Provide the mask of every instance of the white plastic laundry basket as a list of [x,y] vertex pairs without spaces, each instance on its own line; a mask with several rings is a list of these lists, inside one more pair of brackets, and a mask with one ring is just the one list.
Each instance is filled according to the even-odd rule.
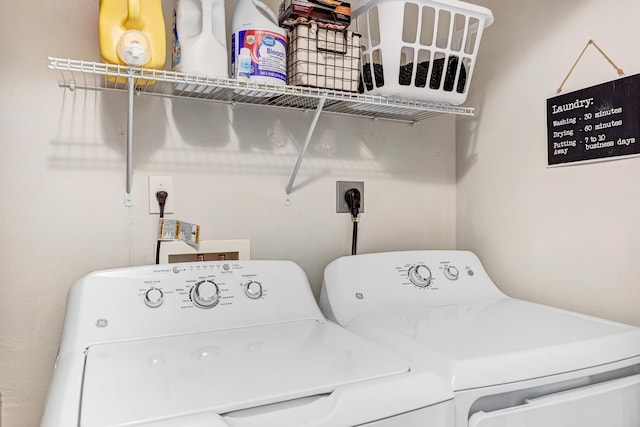
[[463,103],[467,96],[483,29],[493,23],[493,15],[489,9],[456,0],[369,0],[353,11],[357,32],[361,34],[361,73],[360,92],[391,97],[401,97],[448,103],[456,105]]

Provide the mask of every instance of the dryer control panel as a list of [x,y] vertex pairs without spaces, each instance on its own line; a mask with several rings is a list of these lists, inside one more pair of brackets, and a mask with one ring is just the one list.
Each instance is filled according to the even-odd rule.
[[405,285],[411,284],[418,288],[439,289],[439,286],[445,283],[454,282],[458,281],[462,282],[467,281],[465,277],[461,275],[461,270],[471,278],[475,275],[474,269],[470,266],[465,264],[460,264],[461,260],[451,261],[446,259],[434,261],[419,260],[401,265],[396,265],[395,269],[400,275]]
[[476,299],[497,298],[505,297],[493,283],[475,254],[467,251],[425,251],[405,251],[369,254],[339,258],[328,265],[325,271],[320,303],[323,312],[331,319],[343,325],[360,313],[385,310],[391,308],[441,306],[451,304],[458,304]]
[[270,261],[244,260],[240,261],[217,261],[145,266],[94,272],[81,279],[70,291],[67,304],[63,345],[87,347],[97,343],[212,331],[312,319],[324,322],[324,318],[318,308],[305,273],[298,265],[289,261]]

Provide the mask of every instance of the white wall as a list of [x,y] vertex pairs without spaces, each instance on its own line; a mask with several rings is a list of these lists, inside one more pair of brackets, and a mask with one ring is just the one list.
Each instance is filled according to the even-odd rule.
[[[351,225],[348,215],[335,214],[335,180],[364,180],[366,210],[360,222],[359,252],[417,248],[454,248],[455,238],[455,118],[442,116],[414,125],[322,116],[296,184],[291,208],[283,205],[284,189],[313,114],[180,101],[136,97],[133,190],[136,206],[124,208],[124,132],[126,125],[125,95],[63,90],[58,87],[58,72],[47,70],[47,56],[98,60],[97,19],[98,1],[61,0],[54,2],[3,2],[4,23],[0,28],[4,48],[0,64],[0,125],[3,149],[0,158],[0,216],[3,226],[0,236],[0,376],[4,427],[38,426],[59,340],[68,288],[84,274],[97,269],[152,263],[154,258],[154,233],[158,218],[147,214],[147,176],[171,174],[175,191],[176,217],[202,225],[202,239],[250,238],[253,258],[292,259],[304,267],[317,294],[325,264],[350,252]],[[268,2],[275,9],[278,0]]]
[[[495,24],[486,31],[474,80],[475,90],[468,103],[477,107],[479,113],[474,119],[457,119],[457,248],[477,251],[494,280],[510,295],[629,323],[640,325],[640,264],[637,260],[640,243],[639,207],[640,158],[556,168],[546,168],[546,99],[552,97],[589,39],[593,39],[630,76],[640,71],[636,40],[640,40],[640,29],[637,24],[640,6],[636,0],[604,0],[513,2],[486,0],[479,2],[495,11]],[[594,48],[590,47],[564,87],[564,93],[615,79],[618,74]]]

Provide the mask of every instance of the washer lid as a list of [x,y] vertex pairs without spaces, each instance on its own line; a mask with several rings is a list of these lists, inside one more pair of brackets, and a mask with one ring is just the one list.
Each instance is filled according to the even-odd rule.
[[367,341],[354,335],[331,323],[320,323],[316,321],[303,321],[291,323],[98,345],[91,346],[87,351],[81,406],[81,427],[125,426],[197,413],[222,413],[331,392],[342,385],[408,372],[407,365]]
[[406,309],[360,315],[349,324],[348,328],[379,343],[405,357],[413,368],[419,367],[436,373],[456,391],[525,380],[593,367],[640,356],[640,328],[523,301],[505,298],[466,304],[442,306],[410,311]]

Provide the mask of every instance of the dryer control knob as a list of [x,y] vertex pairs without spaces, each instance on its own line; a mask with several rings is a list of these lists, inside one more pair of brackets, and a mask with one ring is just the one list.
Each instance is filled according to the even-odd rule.
[[432,275],[430,269],[426,266],[422,264],[418,264],[410,268],[408,274],[410,281],[415,285],[422,288],[427,287],[431,284]]
[[258,299],[262,296],[263,292],[262,286],[259,282],[253,281],[249,281],[245,286],[245,292],[246,296],[252,299]]
[[212,281],[200,281],[192,288],[191,293],[192,300],[197,307],[202,308],[211,308],[218,304],[219,298],[219,290],[217,285]]
[[149,289],[144,293],[144,302],[148,307],[152,308],[156,308],[162,305],[164,296],[162,290],[157,288],[153,287]]
[[459,272],[457,268],[453,265],[449,265],[445,267],[444,272],[445,277],[450,280],[457,280],[459,276]]

